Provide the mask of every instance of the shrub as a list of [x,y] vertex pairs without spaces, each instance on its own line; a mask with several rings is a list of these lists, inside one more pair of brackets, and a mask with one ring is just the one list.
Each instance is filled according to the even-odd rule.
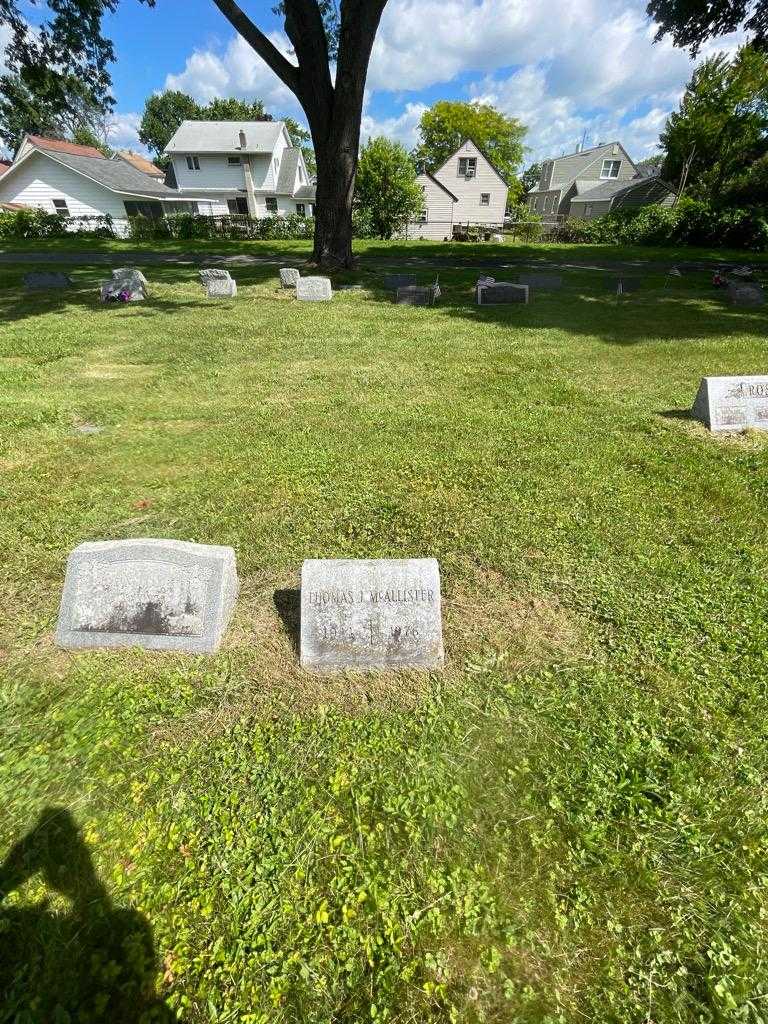
[[314,233],[314,218],[290,214],[284,217],[272,216],[261,218],[252,218],[247,215],[234,215],[212,216],[188,213],[181,213],[158,219],[151,219],[140,216],[131,218],[129,222],[129,238],[139,241],[173,239],[185,240],[194,239],[249,239],[253,240],[268,239],[303,239],[312,238]]

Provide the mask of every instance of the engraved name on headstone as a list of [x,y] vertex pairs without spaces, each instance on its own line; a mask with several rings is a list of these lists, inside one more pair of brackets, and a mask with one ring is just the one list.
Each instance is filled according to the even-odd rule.
[[497,282],[487,285],[477,284],[477,304],[496,304],[529,303],[529,290],[528,286],[509,282]]
[[64,648],[107,648],[137,646],[147,649],[193,653],[213,653],[218,649],[237,596],[238,584],[234,550],[230,547],[204,545],[174,540],[137,539],[80,544],[69,556],[56,636],[57,643]]
[[296,284],[296,299],[303,301],[330,301],[332,298],[332,288],[330,278],[316,276],[310,277],[299,278]]
[[280,268],[279,273],[282,288],[290,288],[295,287],[300,277],[299,270],[294,268]]
[[743,430],[747,428],[768,430],[768,375],[757,376],[707,377],[702,379],[692,410],[692,417],[702,422],[714,432]]
[[301,582],[301,665],[315,671],[419,669],[440,669],[444,662],[439,565],[434,558],[379,560],[307,560],[303,563]]

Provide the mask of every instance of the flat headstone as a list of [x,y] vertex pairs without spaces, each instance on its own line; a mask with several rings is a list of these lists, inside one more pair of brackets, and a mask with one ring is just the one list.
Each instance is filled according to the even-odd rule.
[[396,304],[404,304],[414,306],[430,306],[434,304],[436,297],[433,286],[423,287],[421,286],[412,285],[404,287],[397,288],[395,299]]
[[206,268],[199,271],[199,276],[203,286],[207,286],[210,282],[223,280],[226,281],[231,280],[231,276],[228,270],[219,268]]
[[414,275],[406,274],[393,274],[391,275],[385,275],[383,279],[383,285],[386,290],[397,292],[398,289],[417,285],[417,279]]
[[332,288],[330,279],[323,277],[300,277],[296,284],[296,299],[303,301],[328,301],[332,299]]
[[301,663],[303,667],[318,671],[362,670],[441,669],[444,660],[439,566],[436,559],[359,560],[307,560],[303,563],[301,581]]
[[714,432],[725,431],[739,431],[749,428],[768,431],[768,375],[752,376],[706,377],[702,379],[692,410],[692,417],[702,422]]
[[300,278],[300,273],[298,269],[292,268],[280,268],[279,273],[282,288],[290,288],[295,287]]
[[34,271],[24,275],[23,282],[27,290],[39,290],[66,289],[72,287],[73,283],[70,277],[66,274],[61,272],[45,271]]
[[206,294],[208,298],[233,298],[237,296],[237,286],[234,279],[230,278],[226,279],[213,279],[208,281],[206,285]]
[[634,293],[641,288],[642,281],[638,278],[621,277],[623,278],[610,278],[607,282],[607,286],[610,291],[617,295]]
[[553,274],[540,273],[518,274],[518,282],[530,288],[544,290],[558,290],[562,288],[562,276]]
[[763,287],[758,282],[745,282],[741,283],[733,282],[729,282],[728,287],[728,293],[731,303],[736,306],[750,308],[758,307],[764,305],[765,301],[765,295]]
[[529,290],[528,286],[509,282],[497,282],[493,284],[477,287],[477,304],[496,304],[529,303]]
[[123,295],[127,296],[126,301],[143,301],[149,295],[148,283],[142,272],[134,268],[118,268],[113,271],[111,279],[101,284],[101,302],[113,301]]
[[80,544],[69,555],[56,637],[59,646],[67,648],[107,648],[137,646],[147,649],[193,653],[213,653],[218,649],[237,596],[238,586],[234,551],[231,547],[211,546],[174,540],[140,539]]

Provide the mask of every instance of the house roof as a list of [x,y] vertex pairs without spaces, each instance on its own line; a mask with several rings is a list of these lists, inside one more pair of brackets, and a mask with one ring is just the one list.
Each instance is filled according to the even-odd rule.
[[280,161],[280,168],[276,188],[277,193],[283,195],[293,195],[296,181],[297,170],[299,165],[300,152],[297,148],[292,147],[283,151]]
[[12,162],[4,160],[0,160],[0,175],[1,175],[10,168]]
[[29,142],[33,144],[36,148],[54,152],[92,158],[102,160],[106,159],[99,149],[91,146],[84,146],[63,140],[59,140],[31,134],[26,136]]
[[122,150],[117,152],[115,157],[123,160],[130,164],[143,173],[156,178],[165,179],[165,171],[141,155],[128,150]]
[[653,158],[648,158],[639,161],[635,164],[639,177],[648,178],[658,177],[661,172],[661,163]]
[[493,171],[506,187],[508,187],[507,181],[493,163],[489,157],[479,145],[470,137],[463,139],[460,145],[434,172],[437,173],[449,164],[457,155],[466,144],[467,142],[471,142]]
[[457,196],[452,192],[430,172],[425,170],[418,176],[424,176],[440,188],[455,202],[459,201]]
[[[282,121],[198,121],[184,120],[165,148],[165,154],[182,153],[272,153],[279,137],[285,126]],[[246,144],[244,148],[240,147],[239,136],[241,131],[245,134]]]
[[[584,202],[603,201],[612,199],[623,193],[631,191],[640,186],[647,186],[649,178],[638,177],[627,181],[603,181],[595,187],[578,195],[571,202]],[[673,187],[658,179],[657,183],[666,187],[671,191],[674,191]]]
[[296,191],[293,198],[300,200],[305,200],[314,202],[316,198],[316,185],[310,184],[306,184],[300,186]]

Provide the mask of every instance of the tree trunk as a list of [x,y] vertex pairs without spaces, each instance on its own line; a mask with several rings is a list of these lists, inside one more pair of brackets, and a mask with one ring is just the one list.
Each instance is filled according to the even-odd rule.
[[317,189],[315,209],[315,227],[313,261],[321,267],[330,271],[349,268],[353,265],[352,244],[352,204],[357,158],[356,151],[337,149],[334,142],[315,147],[317,167]]

